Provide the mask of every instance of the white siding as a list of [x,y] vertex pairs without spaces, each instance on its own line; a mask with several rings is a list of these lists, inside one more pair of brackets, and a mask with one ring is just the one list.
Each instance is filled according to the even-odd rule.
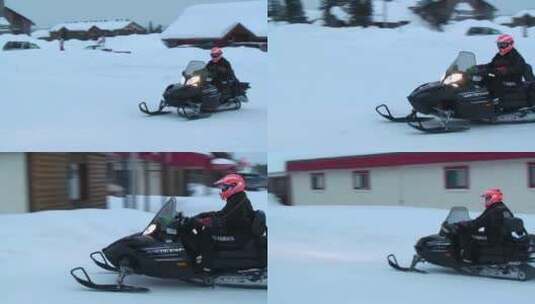
[[[137,194],[144,195],[146,194],[151,195],[161,195],[162,193],[161,184],[162,186],[161,173],[162,168],[160,164],[156,162],[148,162],[146,168],[143,162],[137,162],[136,174],[137,188]],[[145,178],[149,179],[148,180],[148,185],[149,189],[145,189]],[[145,169],[149,170],[148,171],[145,176]]]
[[29,212],[28,186],[27,177],[26,157],[24,153],[0,153],[0,213],[20,213]]
[[[331,170],[307,172],[290,172],[292,198],[295,205],[308,204],[312,205],[325,204],[386,205],[401,205],[422,207],[447,208],[458,205],[463,205],[473,210],[482,210],[480,195],[483,190],[492,187],[500,187],[505,195],[504,201],[515,211],[535,213],[535,189],[528,188],[527,171],[527,163],[535,161],[531,159],[519,159],[517,160],[431,164],[411,166],[369,168],[371,190],[352,190],[352,170]],[[469,171],[469,189],[461,190],[445,190],[444,167],[468,165]],[[310,183],[310,173],[325,172],[326,190],[311,190]]]

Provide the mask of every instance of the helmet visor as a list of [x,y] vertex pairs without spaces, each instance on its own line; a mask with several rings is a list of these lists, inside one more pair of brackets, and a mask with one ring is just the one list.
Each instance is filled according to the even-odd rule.
[[499,42],[498,41],[497,46],[500,49],[504,49],[510,46],[512,44],[508,42]]
[[219,189],[223,192],[224,192],[232,188],[235,185],[229,184],[222,184],[218,185]]

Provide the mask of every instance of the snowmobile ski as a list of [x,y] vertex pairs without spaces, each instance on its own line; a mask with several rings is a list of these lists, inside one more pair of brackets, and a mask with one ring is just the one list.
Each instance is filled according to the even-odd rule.
[[[73,277],[77,282],[86,287],[95,290],[101,291],[116,292],[139,293],[144,292],[148,292],[149,290],[148,288],[131,286],[122,284],[122,282],[126,274],[122,272],[119,276],[117,284],[97,284],[93,282],[83,267],[75,267],[70,272]],[[82,272],[86,279],[80,277],[76,275],[76,272]]]
[[460,132],[465,131],[470,129],[468,122],[463,121],[458,123],[444,122],[440,121],[438,126],[432,126],[434,127],[424,125],[421,121],[416,122],[408,122],[408,125],[418,130],[423,132],[432,134],[449,133]]
[[[117,272],[120,270],[110,264],[107,260],[104,255],[101,251],[96,251],[92,253],[91,252],[90,257],[96,265],[104,269],[110,271]],[[100,256],[100,258],[102,261],[102,262],[95,258],[95,256]]]
[[145,101],[138,104],[140,111],[146,114],[151,116],[168,114],[172,112],[168,111],[164,111],[164,109],[166,106],[163,100],[160,103],[158,110],[152,111],[150,111]]
[[[416,116],[416,112],[413,112],[403,117],[396,117],[392,115],[390,110],[386,104],[381,104],[375,108],[376,112],[381,116],[393,122],[408,123],[408,122],[427,121],[434,119],[430,117],[418,117]],[[380,109],[384,109],[384,113],[382,110]]]
[[394,254],[389,254],[387,257],[388,264],[393,268],[396,270],[404,272],[428,273],[424,271],[416,268],[415,269],[416,265],[420,262],[423,262],[423,259],[417,255],[414,256],[410,267],[406,267],[400,266]]

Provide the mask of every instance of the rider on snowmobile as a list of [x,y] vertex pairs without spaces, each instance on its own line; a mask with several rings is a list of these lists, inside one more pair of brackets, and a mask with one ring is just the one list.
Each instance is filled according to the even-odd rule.
[[512,84],[520,84],[525,73],[526,69],[526,63],[524,59],[514,47],[514,39],[511,35],[503,34],[498,37],[497,41],[498,53],[495,55],[490,63],[486,65],[487,70],[496,76],[490,83],[490,89],[494,96],[499,98],[504,95],[505,84],[509,83]]
[[503,202],[503,194],[500,189],[493,188],[485,191],[481,196],[484,200],[485,204],[485,210],[480,216],[473,220],[461,222],[454,224],[454,231],[457,229],[458,233],[460,252],[460,258],[467,262],[473,261],[473,247],[474,243],[472,239],[472,234],[476,233],[480,228],[484,227],[485,234],[487,238],[489,245],[493,247],[501,246],[506,239],[504,224],[504,218],[513,218],[514,216],[510,210]]
[[239,83],[230,63],[223,56],[223,51],[220,47],[215,47],[211,49],[210,54],[211,58],[210,62],[206,65],[206,69],[210,72],[213,78],[213,83],[221,93],[223,90],[227,85],[232,91],[233,95],[236,95],[238,92],[237,87]]
[[196,216],[196,223],[199,228],[200,251],[200,255],[196,257],[196,262],[202,267],[204,271],[210,271],[209,265],[210,261],[210,257],[213,252],[214,248],[216,242],[232,242],[239,245],[250,233],[255,214],[254,210],[245,192],[246,183],[242,176],[235,174],[229,174],[213,184],[220,188],[220,198],[226,202],[225,206],[219,211],[202,213]]

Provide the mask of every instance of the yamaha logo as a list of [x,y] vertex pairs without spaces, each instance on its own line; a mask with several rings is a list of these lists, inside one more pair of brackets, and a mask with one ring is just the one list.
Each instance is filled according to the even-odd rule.
[[184,251],[184,248],[148,248],[146,249],[145,249],[148,253],[157,254],[177,254]]

